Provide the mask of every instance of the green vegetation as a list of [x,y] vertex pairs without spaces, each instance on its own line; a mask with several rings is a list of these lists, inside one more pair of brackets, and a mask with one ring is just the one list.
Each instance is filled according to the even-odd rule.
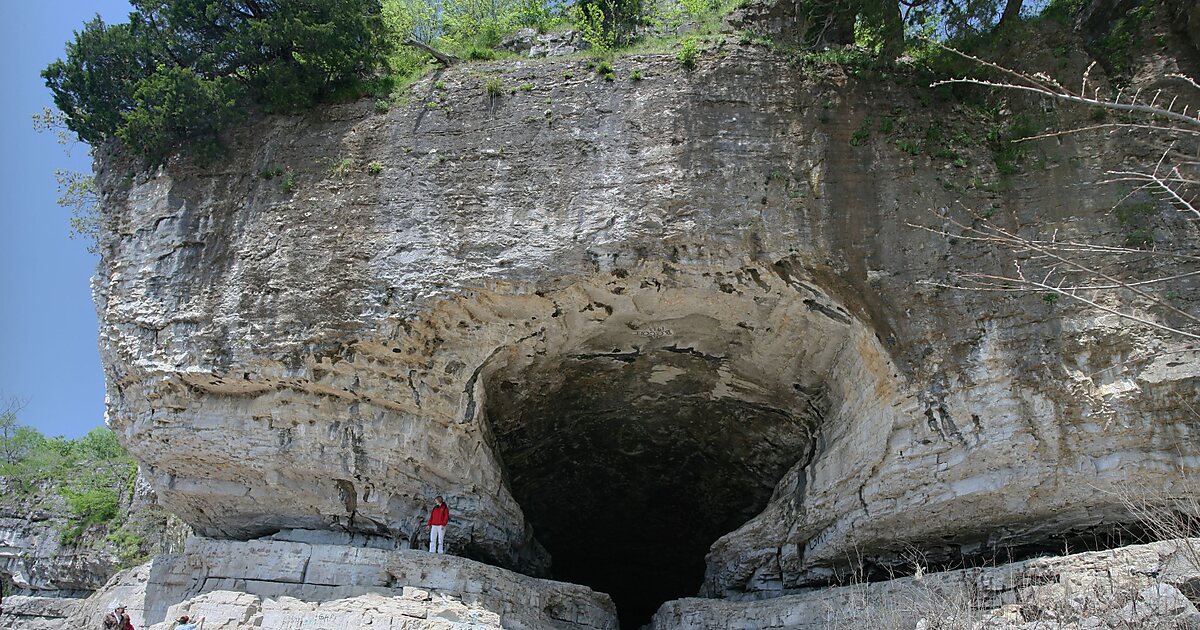
[[136,472],[136,466],[132,460],[127,458],[114,433],[106,428],[97,428],[81,438],[70,440],[60,437],[47,438],[35,429],[17,424],[14,411],[0,415],[0,453],[3,457],[0,467],[0,476],[5,477],[14,495],[28,495],[48,485],[58,488],[64,496],[75,497],[69,503],[82,514],[103,514],[101,498],[94,491],[123,485],[131,471]]
[[330,169],[331,175],[341,178],[349,177],[354,172],[354,164],[352,158],[343,158],[334,162]]
[[1109,73],[1117,77],[1124,77],[1130,72],[1133,52],[1140,43],[1142,26],[1154,11],[1154,3],[1149,0],[1143,1],[1109,23],[1106,32],[1096,40],[1091,50]]
[[692,38],[687,38],[683,43],[679,51],[675,57],[682,67],[688,70],[694,69],[700,52],[696,39]]
[[[254,112],[299,112],[319,102],[371,96],[377,113],[386,113],[401,91],[438,64],[414,42],[469,60],[489,60],[512,55],[495,49],[505,36],[524,26],[544,31],[573,27],[592,47],[592,56],[602,60],[599,76],[614,81],[610,61],[613,54],[636,51],[673,54],[684,69],[695,69],[703,50],[724,46],[723,16],[745,3],[741,0],[582,0],[567,4],[542,0],[331,0],[327,2],[264,3],[241,0],[134,0],[129,24],[107,25],[97,18],[86,24],[68,45],[66,56],[43,71],[67,128],[92,145],[116,139],[134,152],[157,161],[184,149],[204,161],[220,154],[222,131]],[[968,63],[928,43],[932,38],[971,52],[1005,40],[1037,20],[1070,20],[1082,9],[1082,0],[1051,0],[1038,17],[1022,16],[1023,0],[980,0],[918,4],[901,13],[900,5],[879,0],[800,0],[798,9],[812,29],[797,42],[779,43],[764,34],[746,30],[733,36],[743,45],[761,45],[788,56],[811,73],[836,67],[853,76],[885,78],[903,70],[920,84],[929,77],[961,76]],[[1128,15],[1114,21],[1094,44],[1110,69],[1125,68],[1143,25],[1154,10],[1150,0],[1143,0]],[[1012,173],[1024,154],[998,131],[990,136],[999,170]],[[944,143],[925,141],[921,150],[932,156],[955,161],[962,158]],[[949,98],[956,88],[920,89],[922,103]],[[1069,58],[1069,48],[1058,41],[1048,43],[1061,59]],[[867,129],[851,140],[856,146],[869,138]],[[881,123],[880,132],[891,135],[891,117]],[[893,60],[906,53],[903,69]],[[494,100],[501,92],[484,90]],[[440,80],[433,89],[446,89]]]
[[259,171],[258,175],[261,179],[268,180],[281,176],[285,173],[283,167],[273,166],[267,166]]
[[1127,234],[1125,240],[1125,246],[1133,248],[1147,248],[1153,244],[1153,232],[1148,228],[1136,228]]
[[368,164],[367,169],[369,174],[374,175],[379,175],[383,170],[383,166],[381,162],[377,161],[373,161]]
[[[98,238],[100,234],[101,218],[99,207],[99,194],[93,174],[59,169],[54,172],[59,194],[57,201],[59,206],[68,209],[71,213],[69,220],[70,227],[69,238],[86,240],[88,252],[98,253]],[[34,130],[41,132],[48,131],[56,133],[58,144],[66,146],[71,142],[72,134],[66,125],[66,116],[61,112],[45,108],[33,116]]]
[[1138,202],[1128,201],[1119,205],[1114,209],[1114,213],[1120,225],[1127,230],[1123,245],[1132,248],[1148,248],[1154,244],[1153,218],[1157,215],[1158,209],[1154,203],[1148,201]]
[[1150,202],[1128,202],[1117,206],[1114,210],[1115,216],[1122,225],[1129,226],[1143,223],[1156,214],[1157,210],[1156,206]]
[[613,22],[597,4],[593,3],[575,5],[572,9],[571,17],[583,40],[589,44],[594,52],[601,55],[609,54],[616,46],[618,33]]
[[[88,531],[106,532],[122,526],[122,505],[128,505],[132,498],[132,481],[137,471],[137,464],[128,457],[112,431],[106,428],[97,428],[80,438],[71,441],[61,437],[47,438],[34,429],[17,424],[15,414],[11,411],[0,417],[0,473],[9,489],[4,502],[19,502],[50,510],[56,503],[64,507],[68,520],[60,535],[60,542],[65,545],[77,546]],[[132,561],[143,556],[140,552],[127,554]]]
[[595,70],[596,74],[606,81],[613,81],[615,78],[615,71],[609,60],[601,59],[596,65]]
[[640,81],[644,78],[640,70],[633,70],[630,74],[630,80],[635,82]]
[[1017,173],[1020,169],[1020,165],[1027,157],[1027,145],[1017,141],[1036,135],[1040,130],[1036,122],[1031,116],[1022,114],[1001,118],[997,111],[995,120],[988,129],[985,136],[988,146],[992,149],[993,159],[998,173],[1003,177]]
[[88,242],[88,252],[98,253],[98,239],[100,232],[99,194],[93,175],[79,172],[59,169],[55,171],[55,177],[58,187],[59,196],[57,200],[58,205],[71,210],[70,225],[70,239],[80,238]]
[[387,51],[378,3],[372,0],[340,0],[324,3],[219,2],[207,0],[131,0],[134,9],[127,24],[107,25],[98,17],[87,23],[67,46],[66,57],[50,64],[42,73],[68,128],[93,146],[115,138],[140,155],[157,161],[185,147],[204,160],[218,155],[221,131],[254,109],[271,112],[298,112],[349,87],[368,82],[383,65]]
[[487,80],[484,87],[485,94],[493,99],[503,95],[506,89],[501,78],[493,77]]
[[286,193],[294,191],[297,185],[296,182],[296,176],[294,172],[289,171],[284,174],[280,180],[280,190]]
[[895,141],[895,145],[902,151],[914,156],[921,154],[921,148],[919,144],[911,140],[900,138]]
[[79,439],[68,440],[62,437],[46,437],[36,430],[18,423],[15,406],[10,404],[0,417],[0,474],[7,491],[0,500],[9,509],[29,513],[36,511],[62,516],[66,522],[55,519],[60,544],[90,549],[103,549],[117,556],[121,568],[139,564],[152,554],[164,552],[165,533],[178,522],[161,508],[152,505],[131,509],[138,466],[127,454],[111,430],[100,426]]
[[62,489],[73,521],[62,533],[60,542],[65,545],[74,546],[78,544],[83,532],[93,525],[104,524],[116,518],[119,513],[119,499],[117,493],[109,487],[95,487],[77,491],[68,488]]
[[850,144],[853,146],[860,146],[866,143],[870,138],[872,123],[872,118],[869,116],[864,119],[862,125],[851,135]]

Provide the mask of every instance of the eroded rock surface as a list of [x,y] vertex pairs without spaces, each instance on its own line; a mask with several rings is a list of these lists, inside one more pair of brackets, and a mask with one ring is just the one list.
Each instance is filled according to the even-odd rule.
[[[948,240],[912,225],[940,225],[935,208],[982,207],[1035,232],[1121,243],[1124,230],[1109,212],[1121,193],[1098,184],[1105,147],[1072,140],[1039,144],[1043,166],[1009,178],[1003,194],[958,185],[959,177],[995,175],[989,156],[962,147],[972,166],[963,172],[924,155],[912,156],[883,134],[851,143],[869,115],[898,108],[915,122],[903,133],[917,134],[936,117],[947,131],[979,132],[974,122],[923,109],[901,86],[806,73],[758,49],[730,47],[689,74],[665,57],[621,57],[615,72],[641,71],[642,82],[600,82],[578,62],[507,62],[444,72],[445,92],[420,83],[413,104],[378,115],[367,102],[259,121],[237,134],[227,161],[202,169],[181,161],[143,173],[111,157],[100,163],[106,218],[97,283],[111,423],[145,467],[164,504],[208,537],[251,538],[290,528],[335,530],[414,540],[434,494],[445,495],[455,518],[447,534],[451,552],[543,576],[553,558],[583,584],[608,584],[600,558],[636,555],[650,548],[685,565],[661,600],[700,582],[698,554],[709,546],[702,592],[716,596],[775,593],[827,580],[853,556],[879,567],[896,566],[914,545],[936,563],[973,555],[1058,549],[1071,537],[1100,535],[1130,517],[1107,484],[1176,488],[1197,460],[1186,402],[1196,406],[1200,353],[1186,343],[1039,296],[1001,296],[932,287],[959,267],[997,272],[1009,264],[969,241]],[[1162,207],[1152,220],[1163,246],[1190,246],[1179,217]],[[532,88],[489,97],[482,87],[491,74]],[[1173,289],[1184,307],[1198,299],[1193,277]],[[291,187],[257,175],[275,167],[292,173]],[[344,177],[330,168],[343,157],[362,168]],[[630,540],[640,524],[654,539]]]
[[[0,569],[0,590],[5,596],[4,610],[18,614],[46,606],[48,618],[57,618],[59,612],[70,608],[72,598],[84,598],[106,583],[114,573],[158,553],[167,553],[180,548],[187,535],[187,526],[160,508],[151,487],[139,475],[131,483],[128,478],[119,478],[120,491],[117,507],[118,513],[110,519],[70,533],[79,518],[69,507],[60,484],[52,479],[31,487],[20,486],[10,478],[0,477]],[[13,604],[9,605],[10,597],[19,597]]]
[[792,630],[846,630],[862,628],[885,630],[951,628],[958,630],[1081,630],[1089,628],[1192,628],[1200,624],[1200,613],[1185,593],[1194,598],[1200,583],[1200,539],[1179,539],[1106,551],[1071,555],[975,569],[959,570],[844,587],[817,589],[761,601],[734,602],[714,599],[683,599],[667,603],[653,616],[652,630],[725,628],[736,629],[785,628]]
[[3,607],[0,611],[0,628],[7,630],[60,630],[68,625],[70,616],[77,614],[80,608],[85,605],[85,599],[59,596],[15,595],[5,595],[3,602]]
[[615,629],[616,612],[608,596],[580,586],[532,578],[465,559],[410,550],[395,550],[270,540],[235,542],[193,537],[178,556],[160,556],[148,564],[117,575],[73,614],[69,621],[87,628],[117,602],[125,604],[135,626],[169,629],[180,614],[206,617],[206,627],[290,630],[297,628],[356,628],[435,629],[461,627],[508,628]]

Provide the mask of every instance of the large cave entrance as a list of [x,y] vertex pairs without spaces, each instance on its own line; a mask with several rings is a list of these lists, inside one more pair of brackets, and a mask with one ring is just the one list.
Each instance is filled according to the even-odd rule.
[[697,595],[703,578],[706,552],[716,539],[741,525],[764,508],[782,474],[811,453],[815,428],[825,408],[822,389],[788,383],[784,392],[777,384],[756,383],[734,373],[725,354],[683,346],[664,337],[656,343],[612,344],[599,352],[575,352],[553,358],[533,355],[491,375],[486,382],[486,414],[496,449],[504,463],[510,487],[540,541],[553,556],[553,578],[583,584],[613,596],[623,627],[640,627],[665,600]]

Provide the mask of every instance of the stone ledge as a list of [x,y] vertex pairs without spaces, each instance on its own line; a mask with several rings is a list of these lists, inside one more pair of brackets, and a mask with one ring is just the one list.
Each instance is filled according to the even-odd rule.
[[791,630],[835,630],[855,628],[921,628],[950,627],[971,630],[1017,630],[1120,627],[1143,628],[1200,627],[1200,613],[1184,594],[1194,597],[1200,592],[1200,539],[1192,538],[1129,546],[1106,551],[1036,559],[993,567],[967,569],[900,578],[883,582],[802,591],[771,599],[739,601],[686,598],[665,603],[655,615],[650,627],[654,630],[675,630],[715,628],[748,629],[785,627]]
[[0,628],[6,629],[35,630],[56,630],[63,627],[66,619],[74,614],[84,604],[84,600],[65,597],[54,597],[11,595],[4,598],[0,618]]
[[118,600],[127,604],[136,627],[171,628],[169,621],[183,614],[205,616],[207,629],[217,630],[248,627],[287,630],[298,627],[340,629],[368,625],[380,629],[447,628],[460,624],[489,628],[616,629],[616,610],[608,596],[585,587],[530,577],[463,558],[411,550],[392,550],[271,540],[229,541],[192,537],[181,555],[157,557],[148,564],[120,574],[93,596],[71,620],[85,627]]

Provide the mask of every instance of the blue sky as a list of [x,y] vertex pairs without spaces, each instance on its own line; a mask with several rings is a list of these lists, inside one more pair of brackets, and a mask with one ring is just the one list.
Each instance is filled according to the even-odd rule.
[[89,285],[97,260],[82,241],[69,239],[69,212],[56,204],[55,169],[91,171],[87,146],[78,143],[66,151],[51,133],[37,133],[31,126],[31,116],[53,102],[39,75],[42,68],[63,55],[65,44],[84,21],[99,13],[107,22],[123,21],[130,10],[127,0],[59,0],[54,2],[14,3],[6,8],[0,40],[0,81],[5,93],[0,101],[0,122],[3,126],[0,219],[0,396],[28,401],[17,420],[51,435],[79,436],[104,422],[104,382],[98,354],[97,320]]

